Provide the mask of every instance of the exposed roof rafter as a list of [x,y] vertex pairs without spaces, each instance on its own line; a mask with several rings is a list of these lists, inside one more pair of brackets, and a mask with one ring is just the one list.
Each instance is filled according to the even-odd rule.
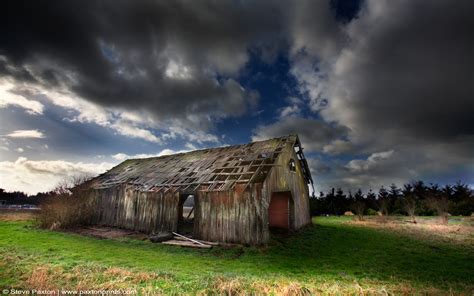
[[[198,188],[211,191],[227,190],[238,184],[249,184],[261,181],[275,165],[275,160],[286,147],[299,147],[299,152],[302,156],[302,150],[297,136],[291,135],[247,144],[199,150],[177,154],[151,158],[127,160],[91,181],[93,189],[103,189],[122,184],[134,185],[138,190],[145,191],[178,190],[184,193],[192,193]],[[308,183],[313,183],[303,154],[302,168]]]

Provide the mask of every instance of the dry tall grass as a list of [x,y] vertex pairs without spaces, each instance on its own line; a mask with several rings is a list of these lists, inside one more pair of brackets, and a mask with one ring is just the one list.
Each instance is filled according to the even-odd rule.
[[258,279],[235,278],[215,277],[211,282],[208,288],[197,294],[202,295],[224,295],[233,296],[256,295],[271,295],[294,296],[325,295],[424,295],[445,295],[443,292],[435,288],[423,288],[413,287],[409,282],[402,282],[385,285],[379,282],[368,280],[359,282],[317,281],[310,281],[304,284],[298,281],[282,278],[270,280]]
[[44,200],[41,205],[41,210],[36,220],[39,227],[51,229],[65,229],[83,225],[87,225],[92,222],[93,214],[95,207],[95,201],[88,193],[88,186],[87,182],[88,178],[84,177],[74,177],[74,178],[63,181],[51,192],[49,197]]
[[470,221],[470,217],[464,217],[464,223],[460,224],[447,225],[442,221],[435,220],[431,221],[424,221],[421,219],[417,219],[418,223],[414,223],[410,220],[397,219],[396,217],[391,217],[379,216],[372,219],[367,218],[365,221],[358,221],[356,220],[348,222],[357,226],[368,227],[377,229],[390,231],[392,233],[397,233],[402,235],[411,237],[418,240],[422,239],[431,241],[442,242],[453,244],[474,245],[474,225]]
[[0,221],[18,221],[31,220],[35,218],[39,212],[38,210],[19,210],[5,209],[1,209],[0,212]]

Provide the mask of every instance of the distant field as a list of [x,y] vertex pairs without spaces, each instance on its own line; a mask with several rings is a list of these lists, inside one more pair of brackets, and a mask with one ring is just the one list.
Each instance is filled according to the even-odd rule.
[[0,221],[6,221],[4,220],[12,221],[29,220],[34,219],[35,216],[38,212],[38,210],[22,209],[0,209]]
[[286,295],[333,294],[457,294],[472,295],[474,291],[474,236],[469,218],[454,218],[451,225],[438,227],[425,223],[414,225],[403,223],[403,218],[383,224],[371,220],[363,222],[353,222],[351,217],[318,217],[313,219],[313,226],[289,237],[275,236],[269,246],[204,250],[178,248],[133,239],[113,240],[101,240],[76,234],[47,231],[34,228],[31,221],[8,219],[8,214],[0,213],[0,224],[0,288],[71,289],[96,289],[133,288],[143,294],[211,294],[215,293],[242,294],[282,294]]

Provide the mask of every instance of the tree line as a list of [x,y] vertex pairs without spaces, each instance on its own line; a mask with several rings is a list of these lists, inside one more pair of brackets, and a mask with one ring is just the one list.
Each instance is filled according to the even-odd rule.
[[417,181],[405,184],[400,188],[393,184],[387,188],[383,186],[376,193],[371,189],[364,194],[360,189],[353,193],[350,191],[346,193],[341,188],[333,189],[326,193],[320,192],[319,196],[313,195],[310,199],[310,207],[312,215],[342,215],[349,211],[361,217],[364,215],[407,215],[412,217],[438,215],[446,219],[450,215],[461,215],[466,216],[474,213],[474,194],[468,185],[458,182],[453,185],[449,184],[441,187],[437,184],[430,183],[428,186],[422,181]]
[[14,205],[12,204],[19,205],[29,204],[32,205],[39,205],[44,199],[52,194],[51,192],[41,193],[39,193],[35,195],[29,195],[23,192],[19,191],[15,191],[9,192],[2,188],[0,188],[0,200],[1,204],[5,203],[7,205]]
[[13,191],[9,192],[2,188],[0,188],[0,204],[13,205],[24,205],[26,204],[39,206],[49,199],[51,198],[64,196],[71,193],[75,190],[83,189],[87,184],[88,179],[89,180],[93,178],[89,175],[85,174],[80,174],[82,175],[77,175],[66,177],[57,184],[51,191],[45,192],[40,192],[34,195],[29,195],[23,192],[19,191]]

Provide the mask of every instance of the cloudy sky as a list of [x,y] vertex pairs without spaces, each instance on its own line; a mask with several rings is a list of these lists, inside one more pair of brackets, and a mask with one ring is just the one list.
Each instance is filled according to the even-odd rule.
[[353,1],[171,1],[145,0],[65,1],[61,0],[35,1],[8,0],[1,3],[0,19],[0,187],[10,190],[21,190],[32,194],[49,189],[64,176],[80,173],[97,174],[130,157],[144,157],[208,147],[236,144],[294,133],[299,134],[309,160],[318,191],[335,186],[347,189],[366,189],[418,179],[443,184],[459,180],[474,185],[474,2],[470,0],[450,1],[377,0]]

